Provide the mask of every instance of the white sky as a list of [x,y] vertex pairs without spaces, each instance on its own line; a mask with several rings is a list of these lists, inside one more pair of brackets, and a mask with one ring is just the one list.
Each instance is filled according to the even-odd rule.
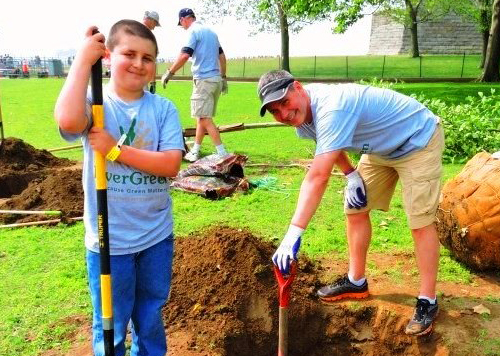
[[[185,30],[177,26],[178,12],[182,7],[192,7],[199,20],[202,11],[197,0],[147,0],[137,1],[109,0],[86,0],[80,1],[64,0],[47,0],[43,1],[25,0],[20,2],[10,0],[1,2],[0,11],[0,55],[7,54],[14,56],[30,56],[38,55],[42,57],[65,56],[69,55],[68,51],[78,49],[82,41],[86,28],[91,25],[97,25],[102,33],[107,34],[112,24],[121,19],[128,18],[141,21],[145,10],[153,10],[159,12],[161,27],[157,27],[154,31],[158,41],[160,52],[159,57],[168,58],[176,57],[185,40]],[[290,56],[335,55],[345,55],[366,54],[368,50],[371,21],[371,17],[367,17],[359,22],[343,35],[333,35],[330,29],[332,24],[326,23],[313,24],[305,28],[298,34],[290,34]],[[266,55],[280,55],[280,34],[262,34],[255,36],[249,36],[249,25],[231,18],[225,18],[223,23],[211,25],[217,33],[226,54],[229,58],[234,57]]]

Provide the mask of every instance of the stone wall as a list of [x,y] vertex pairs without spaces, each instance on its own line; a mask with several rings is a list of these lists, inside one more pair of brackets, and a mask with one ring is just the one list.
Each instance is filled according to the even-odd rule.
[[[456,15],[449,15],[438,21],[419,23],[418,28],[419,49],[421,54],[461,54],[465,52],[467,54],[477,54],[482,52],[482,37],[476,25],[470,22],[466,22],[460,17]],[[411,46],[411,35],[409,30],[385,17],[377,14],[372,15],[372,24],[369,49],[368,54],[377,55],[384,55],[405,54],[409,53]]]

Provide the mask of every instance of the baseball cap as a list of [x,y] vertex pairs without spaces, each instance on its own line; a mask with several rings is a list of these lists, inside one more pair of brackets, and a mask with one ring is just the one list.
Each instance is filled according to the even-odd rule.
[[160,23],[159,22],[159,14],[155,11],[146,11],[144,17],[150,18],[156,21],[157,25],[157,26],[161,27]]
[[192,9],[188,8],[184,8],[179,11],[179,19],[178,26],[180,26],[180,20],[183,16],[184,17],[190,16],[195,17],[195,15]]
[[284,70],[273,70],[261,76],[258,85],[258,94],[262,104],[260,110],[260,117],[264,116],[266,109],[266,105],[272,102],[280,100],[285,97],[290,87],[295,81],[294,77],[288,72]]

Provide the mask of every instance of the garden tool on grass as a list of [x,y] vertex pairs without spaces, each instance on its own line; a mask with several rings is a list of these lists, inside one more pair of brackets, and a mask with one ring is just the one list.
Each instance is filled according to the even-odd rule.
[[290,299],[291,290],[291,286],[297,272],[297,262],[293,261],[290,266],[290,274],[286,276],[281,273],[278,267],[274,264],[274,273],[278,283],[279,309],[279,333],[278,352],[278,356],[288,356],[288,307]]
[[[97,226],[100,250],[100,273],[102,322],[105,356],[114,356],[114,329],[112,303],[112,295],[110,265],[109,235],[108,224],[107,193],[106,168],[106,158],[96,150],[94,153],[95,179],[97,198]],[[91,79],[92,101],[93,124],[97,127],[104,128],[104,115],[102,85],[102,59],[100,59],[92,66]],[[94,29],[93,34],[99,32]]]

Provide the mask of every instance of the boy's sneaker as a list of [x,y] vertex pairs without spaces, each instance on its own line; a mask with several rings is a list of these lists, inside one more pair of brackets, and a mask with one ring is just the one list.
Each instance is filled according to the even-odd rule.
[[198,160],[199,158],[199,152],[197,152],[189,151],[184,157],[185,160],[189,162],[194,162]]
[[333,302],[341,299],[348,298],[354,298],[359,299],[369,297],[368,284],[366,280],[361,286],[357,286],[350,282],[347,274],[336,280],[330,285],[323,287],[317,291],[317,294],[324,303]]
[[405,333],[408,335],[418,336],[428,334],[432,329],[433,323],[438,313],[438,303],[432,304],[426,299],[418,299],[417,297],[417,302],[414,313],[412,318],[409,322],[406,327]]

